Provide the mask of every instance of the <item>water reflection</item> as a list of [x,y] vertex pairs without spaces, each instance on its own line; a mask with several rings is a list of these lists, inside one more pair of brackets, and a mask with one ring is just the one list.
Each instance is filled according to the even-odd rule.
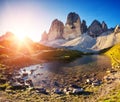
[[100,73],[106,71],[104,70],[111,67],[110,60],[109,58],[105,56],[95,55],[90,55],[88,56],[84,56],[81,58],[80,58],[68,63],[64,62],[59,62],[55,61],[55,62],[44,63],[36,65],[34,65],[20,69],[19,73],[22,75],[26,73],[29,75],[25,77],[24,76],[24,80],[28,80],[26,79],[32,80],[33,84],[35,85],[33,86],[39,86],[41,85],[45,87],[47,86],[49,86],[47,87],[52,86],[53,79],[55,82],[56,80],[61,82],[62,83],[68,82],[69,84],[69,81],[67,80],[69,80],[73,81],[74,80],[70,78],[79,78],[79,77],[81,78],[85,72],[86,73],[90,74],[93,73],[98,73],[98,77],[99,75],[99,71]]

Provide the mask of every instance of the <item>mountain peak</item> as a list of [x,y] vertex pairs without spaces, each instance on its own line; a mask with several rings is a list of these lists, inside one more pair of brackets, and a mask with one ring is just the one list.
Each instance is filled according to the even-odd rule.
[[80,20],[80,18],[78,14],[74,12],[70,12],[67,17],[67,20],[66,25],[69,24],[67,25],[72,25],[76,22],[78,21],[76,20]]
[[70,12],[67,17],[67,20],[64,28],[64,32],[63,37],[66,39],[72,39],[77,37],[81,35],[81,22],[80,18],[78,14],[74,12]]
[[97,20],[95,19],[91,24],[88,29],[88,34],[93,37],[97,37],[98,36],[104,32],[108,30],[107,25],[103,20],[102,24]]
[[103,20],[102,23],[102,27],[103,31],[107,31],[108,29],[107,25]]
[[120,32],[120,26],[118,25],[117,25],[114,30],[114,33],[116,33]]
[[59,39],[63,38],[62,33],[63,35],[64,26],[63,22],[57,19],[56,19],[54,20],[53,20],[48,34],[48,38],[49,42],[51,40]]
[[87,32],[87,28],[86,21],[84,20],[82,20],[81,27],[81,33],[83,34]]

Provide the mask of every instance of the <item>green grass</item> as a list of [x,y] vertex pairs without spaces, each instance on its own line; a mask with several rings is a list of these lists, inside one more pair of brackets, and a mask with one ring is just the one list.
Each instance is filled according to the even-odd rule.
[[108,94],[101,99],[100,98],[99,102],[120,102],[120,85],[117,87]]
[[47,60],[64,60],[62,61],[67,60],[69,61],[70,60],[74,60],[74,59],[82,56],[84,54],[82,52],[74,50],[70,50],[60,49],[55,49],[57,50],[52,50],[41,53],[43,54],[38,55],[38,59],[39,58]]
[[120,65],[120,44],[116,44],[116,45],[111,48],[111,49],[104,53],[107,55],[111,58],[112,65],[115,66]]

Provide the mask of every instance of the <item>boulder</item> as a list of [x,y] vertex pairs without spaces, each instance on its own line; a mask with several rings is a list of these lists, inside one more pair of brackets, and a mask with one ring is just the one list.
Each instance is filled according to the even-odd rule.
[[13,84],[12,82],[10,89],[15,90],[27,89],[26,88],[26,86],[18,82],[14,82]]
[[57,19],[56,19],[52,22],[48,35],[48,39],[49,41],[59,39],[63,39],[63,36],[62,35],[64,30],[64,26],[63,22],[62,22]]
[[83,92],[84,92],[83,88],[74,88],[72,92],[74,94],[79,94]]
[[69,40],[70,39],[76,38],[77,37],[81,35],[81,21],[79,15],[74,12],[72,12],[68,14],[66,23],[64,28],[64,32],[63,36],[64,38]]
[[37,93],[49,94],[48,93],[48,91],[47,93],[45,88],[34,88],[34,91],[35,89]]
[[55,90],[54,88],[54,93],[59,94],[63,94],[63,93],[62,89],[58,88],[56,88]]
[[28,79],[25,81],[25,85],[28,86],[33,87],[34,86],[32,80]]
[[101,85],[101,81],[96,79],[96,81],[95,79],[92,83],[92,86],[97,86]]

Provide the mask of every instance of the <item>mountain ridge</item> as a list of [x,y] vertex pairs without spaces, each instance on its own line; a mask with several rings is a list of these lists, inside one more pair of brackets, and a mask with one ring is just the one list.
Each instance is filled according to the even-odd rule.
[[[119,43],[120,36],[119,31],[120,33],[120,27],[118,25],[114,28],[108,28],[108,25],[104,22],[106,21],[99,22],[99,21],[95,19],[89,26],[86,25],[86,21],[84,20],[81,21],[80,17],[77,13],[73,12],[70,12],[67,17],[67,19],[65,25],[62,23],[62,27],[60,28],[63,28],[61,32],[59,29],[60,27],[56,26],[58,25],[54,26],[53,32],[55,30],[58,32],[56,33],[51,33],[50,37],[54,37],[53,38],[52,40],[44,40],[44,37],[48,36],[49,39],[49,34],[45,33],[42,35],[42,39],[40,43],[48,46],[55,47],[62,47],[74,50],[77,50],[85,52],[94,52],[102,50],[110,47],[117,43]],[[55,34],[56,36],[61,35],[59,38],[54,38]],[[57,23],[62,22],[60,21],[58,20]],[[51,25],[50,30],[52,26],[53,25]],[[54,22],[53,20],[52,24]]]

